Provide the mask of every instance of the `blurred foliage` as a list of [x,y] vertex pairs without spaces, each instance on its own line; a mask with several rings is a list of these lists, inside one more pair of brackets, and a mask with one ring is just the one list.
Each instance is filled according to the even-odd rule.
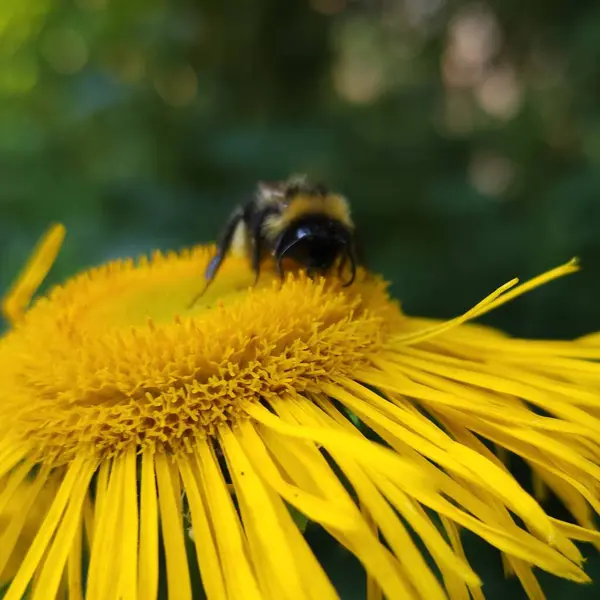
[[[579,255],[585,271],[541,289],[486,318],[487,322],[525,336],[572,336],[600,328],[600,102],[600,4],[591,0],[490,0],[479,2],[460,0],[258,0],[252,3],[217,0],[2,0],[0,7],[0,288],[5,289],[50,221],[63,221],[70,234],[50,280],[56,282],[80,269],[114,257],[213,240],[234,204],[247,199],[257,179],[276,179],[302,171],[349,195],[368,250],[370,266],[393,281],[393,290],[410,313],[452,317],[513,276],[529,277]],[[502,582],[498,556],[475,551],[475,559],[488,565],[487,592],[492,599],[516,588]],[[333,570],[343,564],[342,551],[331,547],[309,527],[308,534]],[[551,599],[567,598],[575,588],[554,582],[549,589]],[[351,575],[333,575],[344,589],[356,589]],[[597,586],[575,592],[582,598],[598,591]]]

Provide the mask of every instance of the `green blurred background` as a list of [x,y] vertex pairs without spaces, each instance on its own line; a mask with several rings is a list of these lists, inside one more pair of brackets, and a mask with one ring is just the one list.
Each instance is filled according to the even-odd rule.
[[[49,281],[57,282],[78,270],[114,257],[185,246],[214,239],[234,204],[246,200],[257,180],[282,178],[303,171],[349,196],[365,242],[371,267],[393,282],[392,290],[410,313],[441,317],[457,315],[513,276],[529,277],[578,255],[584,272],[552,284],[488,316],[485,321],[523,336],[569,337],[600,328],[600,170],[600,4],[591,0],[489,0],[483,3],[458,0],[257,0],[253,2],[210,0],[0,0],[0,289],[6,289],[49,222],[64,221],[70,234]],[[361,575],[345,553],[329,543],[321,532],[309,529],[310,540],[347,598],[362,597]],[[485,576],[487,598],[521,597],[514,582],[504,583],[497,554],[469,540],[470,556]],[[598,598],[600,586],[576,587],[553,581],[546,587],[550,598]],[[591,554],[590,567],[600,580],[599,559]]]

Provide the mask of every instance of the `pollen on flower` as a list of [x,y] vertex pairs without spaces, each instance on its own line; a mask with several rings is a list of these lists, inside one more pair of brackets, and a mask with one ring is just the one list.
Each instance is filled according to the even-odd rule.
[[213,435],[221,423],[235,424],[245,413],[244,406],[287,393],[294,394],[318,390],[314,381],[350,374],[363,365],[369,353],[381,347],[387,330],[402,317],[396,305],[390,302],[383,285],[361,274],[355,286],[342,290],[335,281],[312,281],[301,275],[288,277],[284,284],[267,272],[256,289],[248,291],[251,275],[243,259],[228,259],[218,279],[192,310],[186,308],[199,285],[211,248],[202,249],[132,261],[118,261],[81,274],[36,303],[1,342],[0,357],[7,394],[0,405],[0,417],[28,448],[33,459],[63,463],[84,452],[99,457],[112,456],[131,447],[161,449],[175,453],[189,450],[196,440]]

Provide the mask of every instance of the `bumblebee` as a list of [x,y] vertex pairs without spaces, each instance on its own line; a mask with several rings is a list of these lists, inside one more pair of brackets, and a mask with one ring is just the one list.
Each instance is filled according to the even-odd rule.
[[280,277],[284,277],[283,259],[291,259],[311,277],[329,272],[337,262],[338,276],[342,277],[347,264],[350,269],[350,275],[343,285],[350,286],[355,279],[358,262],[355,233],[348,203],[341,195],[330,192],[324,185],[311,183],[303,176],[295,176],[285,181],[272,183],[259,183],[253,199],[233,212],[217,244],[216,252],[205,271],[206,284],[201,296],[216,276],[223,261],[230,250],[241,251],[249,256],[257,283],[262,263],[268,256],[273,258]]

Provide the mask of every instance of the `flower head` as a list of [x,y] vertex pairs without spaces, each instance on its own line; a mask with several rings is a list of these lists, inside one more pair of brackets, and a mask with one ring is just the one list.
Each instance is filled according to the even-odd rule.
[[[468,564],[460,542],[459,529],[467,528],[502,551],[507,567],[514,571],[531,597],[541,597],[532,566],[575,581],[588,581],[574,539],[600,543],[591,514],[600,511],[599,418],[600,349],[593,338],[570,342],[517,341],[498,332],[465,323],[517,295],[577,268],[571,263],[519,287],[512,281],[457,320],[441,323],[407,317],[388,296],[383,281],[362,271],[351,288],[341,288],[335,279],[312,281],[299,272],[280,282],[269,268],[254,289],[251,271],[242,259],[230,258],[201,302],[188,309],[212,249],[207,247],[134,261],[117,261],[79,275],[26,308],[59,248],[64,230],[55,227],[46,238],[3,305],[12,327],[0,342],[0,578],[12,580],[5,599],[17,600],[33,581],[33,599],[54,598],[63,584],[72,598],[156,599],[159,581],[159,554],[164,551],[169,598],[191,599],[187,528],[191,528],[197,563],[207,598],[335,598],[337,593],[309,548],[289,508],[322,526],[364,564],[373,597],[381,590],[389,598],[433,599],[481,597],[481,581]],[[522,489],[482,439],[522,457],[531,465],[540,483],[557,492],[579,524],[554,520]],[[441,575],[439,579],[413,540],[420,537]],[[89,578],[82,584],[84,555]]]

